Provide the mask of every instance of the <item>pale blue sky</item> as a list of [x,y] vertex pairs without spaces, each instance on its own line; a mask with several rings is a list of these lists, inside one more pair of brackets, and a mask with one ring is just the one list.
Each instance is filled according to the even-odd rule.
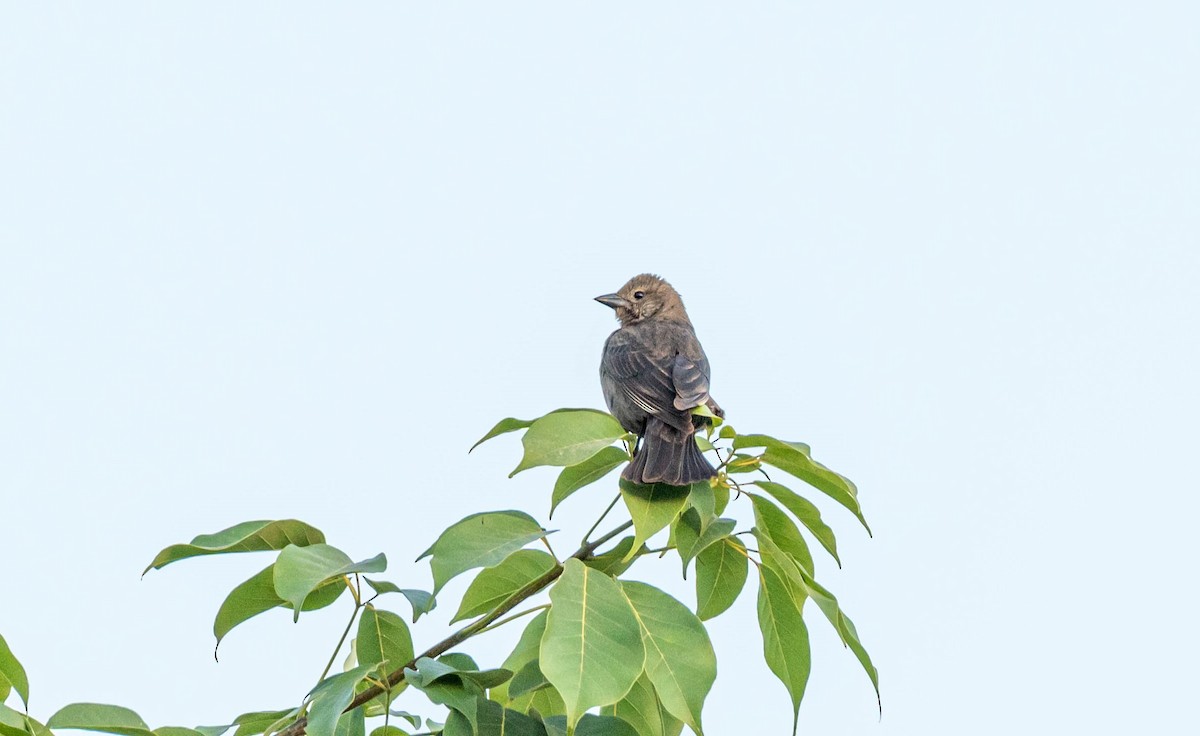
[[[846,606],[881,670],[882,721],[867,680],[824,623],[810,615],[816,663],[799,724],[805,734],[1179,733],[1194,720],[1196,443],[1200,246],[1200,14],[1191,3],[762,3],[364,3],[337,10],[313,3],[6,3],[0,23],[0,505],[7,576],[0,630],[29,669],[36,716],[81,699],[133,706],[153,725],[217,723],[247,709],[289,706],[310,687],[343,623],[342,606],[303,618],[266,614],[228,636],[220,665],[211,660],[211,620],[224,593],[267,562],[261,556],[189,562],[137,579],[158,548],[250,518],[302,517],[357,558],[387,552],[393,581],[428,587],[428,565],[410,563],[446,525],[473,509],[523,508],[545,519],[553,472],[505,477],[520,455],[513,437],[465,452],[497,418],[602,403],[596,370],[612,314],[590,300],[643,270],[661,273],[682,292],[713,366],[713,389],[735,427],[810,442],[817,458],[856,480],[875,540],[834,504],[821,503],[842,544],[845,570],[817,570]],[[787,732],[788,696],[763,665],[751,594],[712,625],[720,672],[706,715],[710,734]],[[553,522],[566,549],[610,497],[601,487],[568,500]],[[418,646],[442,638],[452,605],[415,629]],[[472,651],[495,663],[515,633],[496,633]],[[641,578],[668,581],[677,565],[645,566]]]

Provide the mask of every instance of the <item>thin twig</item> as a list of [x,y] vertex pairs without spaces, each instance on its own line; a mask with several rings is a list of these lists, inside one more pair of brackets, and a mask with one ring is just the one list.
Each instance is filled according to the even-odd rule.
[[715,453],[720,461],[720,463],[715,470],[719,471],[728,465],[734,454],[733,450],[730,449],[728,458],[721,458],[720,448],[714,445],[713,449]]

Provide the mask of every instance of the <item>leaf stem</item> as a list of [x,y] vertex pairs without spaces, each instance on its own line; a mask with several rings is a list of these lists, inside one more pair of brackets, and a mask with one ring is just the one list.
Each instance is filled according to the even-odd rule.
[[588,544],[588,539],[590,536],[596,529],[621,498],[620,494],[618,494],[588,531],[585,534],[581,542],[581,546]]
[[665,553],[676,548],[672,545],[667,545],[660,548],[652,549],[645,549],[639,552],[638,556],[649,554],[661,553]]
[[358,602],[358,595],[354,595],[356,603],[351,616],[338,642],[317,682],[320,682],[326,678],[334,663],[340,650],[344,644],[357,617],[364,604]]
[[508,623],[535,612],[549,608],[551,604],[547,603],[526,610],[500,620],[476,632],[476,634],[481,634],[490,631]]

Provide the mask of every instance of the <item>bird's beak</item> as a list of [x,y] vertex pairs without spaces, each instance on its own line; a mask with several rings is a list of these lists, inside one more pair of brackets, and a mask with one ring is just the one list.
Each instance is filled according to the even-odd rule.
[[616,309],[630,306],[630,302],[626,299],[615,293],[596,297],[595,300],[611,308]]

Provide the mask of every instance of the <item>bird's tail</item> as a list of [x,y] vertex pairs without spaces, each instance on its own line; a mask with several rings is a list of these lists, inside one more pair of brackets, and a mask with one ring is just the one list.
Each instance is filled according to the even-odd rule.
[[641,444],[629,465],[622,471],[622,477],[634,483],[645,485],[659,483],[682,486],[712,478],[716,473],[696,444],[693,432],[685,433],[677,428],[652,417],[647,422]]

